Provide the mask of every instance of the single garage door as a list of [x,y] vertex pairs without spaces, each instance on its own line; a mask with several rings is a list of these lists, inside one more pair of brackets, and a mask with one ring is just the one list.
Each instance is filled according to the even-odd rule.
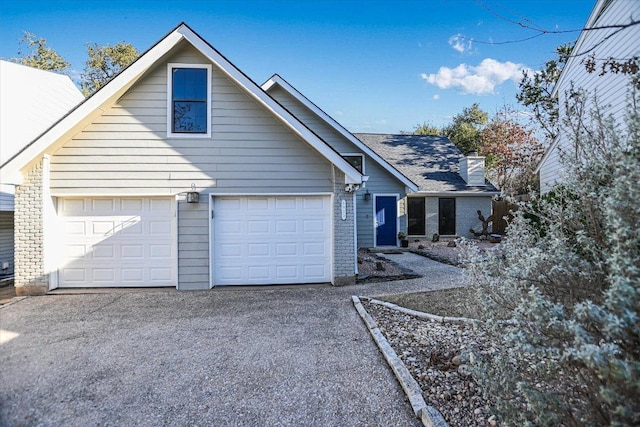
[[213,251],[213,267],[214,285],[252,285],[322,283],[331,281],[332,256],[331,245],[331,209],[330,196],[228,197],[214,197],[214,215],[212,231]]
[[141,287],[176,286],[177,273],[174,200],[170,198],[154,197],[109,197],[105,198],[58,198],[58,218],[61,224],[61,233],[62,257],[58,271],[58,282],[60,287]]

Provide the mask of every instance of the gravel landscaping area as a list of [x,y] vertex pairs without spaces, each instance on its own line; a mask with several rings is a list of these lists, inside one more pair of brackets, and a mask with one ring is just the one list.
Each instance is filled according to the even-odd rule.
[[424,398],[427,404],[438,409],[450,426],[498,426],[496,418],[490,412],[491,402],[483,398],[481,390],[470,375],[470,366],[476,358],[492,351],[492,346],[479,329],[468,323],[440,323],[428,320],[422,320],[370,302],[362,301],[363,306],[374,319],[392,347],[409,370],[422,389]]
[[[459,246],[449,246],[453,240],[445,240],[434,242],[427,240],[412,240],[409,244],[409,249],[416,253],[446,264],[459,266],[461,262],[461,250]],[[501,248],[500,244],[492,243],[487,240],[480,240],[476,239],[472,241],[475,242],[481,251],[489,251]]]
[[393,262],[382,258],[378,256],[374,252],[370,252],[364,248],[358,251],[358,283],[395,280],[415,278],[420,276],[407,271]]
[[[426,403],[438,409],[450,426],[498,426],[498,421],[490,410],[492,403],[483,397],[481,390],[470,374],[470,366],[476,358],[492,353],[492,345],[479,328],[469,323],[443,323],[417,318],[377,304],[370,303],[364,299],[362,303],[367,312],[372,316],[391,345],[421,387]],[[474,289],[464,287],[424,292],[389,295],[378,298],[411,309],[441,316],[478,318],[474,302]],[[460,248],[450,246],[446,242],[410,242],[410,248],[415,253],[452,265],[459,265]],[[486,241],[475,241],[482,250],[492,250],[500,246]]]

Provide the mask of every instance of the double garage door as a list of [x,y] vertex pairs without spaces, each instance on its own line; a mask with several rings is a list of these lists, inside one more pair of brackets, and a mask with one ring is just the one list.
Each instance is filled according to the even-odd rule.
[[[151,197],[132,197],[88,198],[58,198],[58,216],[61,235],[55,240],[60,242],[58,281],[59,287],[137,287],[176,286],[178,278],[175,202],[173,198]],[[331,281],[332,262],[331,217],[330,197],[324,196],[304,196],[256,197],[214,197],[211,233],[211,256],[213,280],[214,285],[238,285],[320,283]],[[203,235],[210,230],[202,229]]]

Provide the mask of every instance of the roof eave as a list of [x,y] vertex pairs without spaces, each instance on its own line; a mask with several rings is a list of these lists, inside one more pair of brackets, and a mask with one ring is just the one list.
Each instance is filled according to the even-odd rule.
[[330,126],[355,145],[405,185],[412,192],[418,191],[418,185],[399,171],[374,151],[347,130],[334,119],[306,97],[278,74],[273,74],[261,87],[266,93],[276,84],[279,86],[313,112]]

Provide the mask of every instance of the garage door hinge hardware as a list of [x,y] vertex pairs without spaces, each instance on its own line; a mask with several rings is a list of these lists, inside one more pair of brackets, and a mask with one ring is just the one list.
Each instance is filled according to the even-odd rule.
[[214,212],[212,209],[211,213],[211,217],[213,220],[214,216]]

